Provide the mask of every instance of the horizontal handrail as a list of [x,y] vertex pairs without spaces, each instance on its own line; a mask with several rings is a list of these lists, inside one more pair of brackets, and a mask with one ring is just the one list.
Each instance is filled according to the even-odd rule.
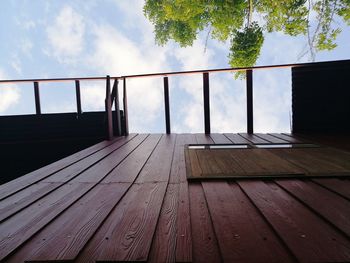
[[[111,76],[110,79],[119,80],[134,78],[157,77],[163,77],[175,75],[186,75],[207,73],[230,72],[244,71],[249,70],[274,69],[272,68],[285,68],[307,66],[311,66],[316,65],[320,63],[329,63],[347,61],[349,60],[335,60],[333,61],[327,61],[313,62],[303,63],[285,64],[271,65],[248,67],[227,68],[213,69],[207,69],[187,71],[162,72],[154,73],[142,74],[119,76]],[[0,84],[20,83],[33,82],[42,82],[40,83],[49,82],[62,82],[79,80],[80,81],[95,81],[106,80],[106,77],[73,77],[69,78],[62,78],[40,79],[24,79],[4,80],[0,80]]]

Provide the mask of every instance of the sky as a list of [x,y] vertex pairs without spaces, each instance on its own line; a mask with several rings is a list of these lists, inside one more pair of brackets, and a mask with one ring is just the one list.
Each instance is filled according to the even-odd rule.
[[[201,32],[192,47],[182,48],[171,40],[166,46],[157,46],[154,39],[153,26],[143,15],[143,0],[77,0],[73,1],[61,0],[3,0],[0,12],[0,79],[56,78],[65,77],[116,76],[159,72],[222,68],[229,68],[228,61],[229,42],[223,43],[210,39],[205,49],[206,32]],[[291,132],[291,69],[274,69],[254,71],[254,132]],[[210,75],[211,132],[246,132],[246,104],[245,81],[234,79],[232,73],[216,73]],[[130,132],[165,132],[163,92],[163,77],[134,79],[127,81]],[[169,77],[170,95],[171,126],[172,132],[204,132],[203,108],[202,75],[198,75]],[[265,35],[265,41],[256,65],[268,65],[288,63],[308,62],[308,56],[298,59],[306,44],[306,37],[292,37],[276,32]],[[0,115],[34,114],[35,110],[33,84],[2,85],[0,87]],[[76,112],[75,91],[74,81],[70,83],[53,83],[40,85],[41,106],[43,113],[63,112]],[[104,110],[105,82],[87,82],[81,81],[82,107],[84,112]],[[316,61],[350,59],[350,29],[339,20],[339,25],[342,29],[337,41],[338,46],[334,51],[319,52],[316,57]]]

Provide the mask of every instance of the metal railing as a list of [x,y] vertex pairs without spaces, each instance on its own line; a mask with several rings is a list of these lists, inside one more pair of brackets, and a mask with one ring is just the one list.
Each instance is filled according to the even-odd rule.
[[[117,136],[129,134],[128,114],[127,91],[126,83],[127,79],[157,77],[163,77],[164,95],[165,128],[167,135],[171,133],[169,97],[169,85],[168,76],[183,75],[203,74],[203,80],[204,133],[210,134],[210,96],[209,73],[232,72],[245,71],[246,75],[247,132],[250,134],[254,132],[253,123],[253,70],[300,67],[303,66],[314,66],[321,62],[313,62],[311,63],[301,63],[259,66],[252,67],[232,68],[211,69],[187,71],[169,72],[164,72],[145,74],[119,76],[93,77],[65,78],[37,79],[0,80],[0,84],[7,84],[26,83],[30,82],[34,84],[34,91],[36,114],[41,114],[40,102],[39,83],[60,82],[75,82],[76,93],[77,113],[82,114],[80,91],[80,81],[106,81],[106,91],[105,108],[107,119],[107,125],[108,137],[110,140],[113,136],[113,130],[112,107],[114,102],[116,117]],[[123,81],[123,109],[124,123],[122,123],[120,113],[120,104],[118,88],[119,81]],[[112,91],[111,90],[111,80],[114,80]],[[343,61],[340,60],[336,61],[328,61],[329,63]],[[122,124],[124,131],[122,135]]]

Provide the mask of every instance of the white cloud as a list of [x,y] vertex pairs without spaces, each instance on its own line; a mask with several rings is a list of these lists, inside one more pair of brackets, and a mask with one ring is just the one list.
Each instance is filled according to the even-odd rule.
[[[3,114],[8,110],[19,102],[20,96],[20,90],[14,85],[4,84],[0,84],[0,113]],[[7,78],[4,72],[0,69],[0,79],[7,79]]]
[[53,24],[47,27],[47,35],[50,46],[50,50],[48,52],[53,54],[60,62],[68,63],[72,63],[78,55],[82,52],[84,43],[85,24],[82,16],[69,6],[64,6],[59,13],[55,19]]

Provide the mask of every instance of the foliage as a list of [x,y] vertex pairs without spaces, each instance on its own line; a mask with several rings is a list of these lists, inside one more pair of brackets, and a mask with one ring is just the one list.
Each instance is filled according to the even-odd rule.
[[[333,50],[336,46],[336,39],[341,30],[334,26],[334,19],[336,15],[350,25],[350,0],[233,0],[145,0],[144,11],[145,16],[154,24],[156,42],[162,46],[172,39],[182,47],[192,45],[200,31],[208,30],[212,38],[221,41],[231,41],[229,62],[232,67],[242,67],[253,66],[258,59],[264,40],[264,32],[281,32],[290,36],[307,35],[309,48],[304,54],[309,53],[314,60],[316,50]],[[316,24],[312,33],[310,19],[311,15],[316,16]],[[254,17],[259,17],[259,23],[252,21]]]

